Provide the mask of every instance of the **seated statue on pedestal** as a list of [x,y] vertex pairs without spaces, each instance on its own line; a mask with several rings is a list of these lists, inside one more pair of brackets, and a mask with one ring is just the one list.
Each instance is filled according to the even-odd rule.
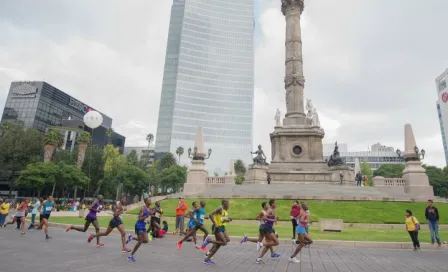
[[262,149],[262,146],[260,145],[258,145],[258,150],[254,151],[256,152],[251,152],[251,154],[256,154],[256,155],[253,159],[253,164],[263,165],[267,165],[266,161],[266,157]]
[[335,142],[335,148],[333,153],[330,157],[328,161],[328,167],[335,166],[345,165],[345,158],[344,160],[341,156],[340,158],[340,152],[339,154],[337,142]]

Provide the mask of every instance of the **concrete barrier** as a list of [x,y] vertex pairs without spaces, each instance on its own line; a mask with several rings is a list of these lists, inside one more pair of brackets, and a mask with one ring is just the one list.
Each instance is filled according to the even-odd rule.
[[344,227],[343,220],[341,219],[327,219],[321,218],[320,220],[319,218],[320,230],[322,231],[341,232],[343,231]]

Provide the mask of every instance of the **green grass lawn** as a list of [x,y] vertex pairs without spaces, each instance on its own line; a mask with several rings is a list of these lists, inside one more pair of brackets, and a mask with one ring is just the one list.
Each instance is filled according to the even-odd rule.
[[[410,241],[409,235],[405,230],[403,224],[403,229],[372,229],[350,228],[345,228],[343,232],[339,233],[329,232],[320,232],[316,227],[311,227],[310,233],[314,240],[335,240],[358,241],[393,242],[406,242]],[[229,223],[227,228],[230,235],[233,236],[241,236],[246,235],[254,237],[258,236],[258,224],[254,222],[255,223],[241,224],[236,224]],[[72,217],[51,217],[50,222],[68,224],[83,225],[86,221],[82,218]],[[288,225],[279,225],[274,227],[279,234],[279,238],[291,238],[292,234],[292,227]],[[135,225],[136,217],[132,216],[124,216],[123,219],[126,229],[133,230]],[[421,242],[430,242],[429,231],[421,230],[419,236]],[[99,217],[99,222],[101,227],[106,227],[112,217]],[[442,240],[446,240],[448,236],[448,230],[439,230]],[[174,231],[174,221],[171,219],[167,219],[169,226],[169,232]],[[210,230],[211,225],[209,221],[206,221],[206,227]]]
[[[311,214],[311,220],[317,221],[321,218],[327,218],[342,219],[347,223],[366,223],[389,224],[400,224],[404,222],[405,209],[409,209],[413,211],[415,217],[423,223],[425,219],[424,215],[426,203],[402,202],[374,202],[366,201],[362,202],[356,201],[307,201]],[[253,220],[261,209],[261,203],[268,200],[240,199],[230,199],[229,216],[236,220]],[[290,221],[289,213],[292,201],[288,200],[276,200],[277,206],[276,212],[281,221]],[[178,202],[178,199],[169,199],[161,202],[165,217],[175,217],[175,208]],[[434,203],[441,215],[440,224],[448,224],[448,204],[440,203]],[[206,211],[210,212],[220,205],[221,200],[217,199],[207,199]],[[198,201],[198,199],[185,199],[190,209],[192,201]],[[133,214],[137,214],[140,209],[137,209],[127,212]]]

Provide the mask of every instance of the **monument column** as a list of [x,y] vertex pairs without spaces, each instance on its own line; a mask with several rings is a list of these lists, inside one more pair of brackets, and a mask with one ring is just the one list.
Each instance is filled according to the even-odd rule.
[[281,10],[285,17],[286,21],[285,50],[285,79],[284,77],[285,89],[286,110],[284,125],[306,125],[304,108],[304,86],[305,80],[303,74],[302,43],[301,34],[300,17],[304,9],[304,0],[282,0]]

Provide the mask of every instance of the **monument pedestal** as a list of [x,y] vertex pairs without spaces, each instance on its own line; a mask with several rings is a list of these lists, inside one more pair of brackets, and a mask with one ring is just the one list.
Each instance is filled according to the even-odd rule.
[[433,187],[429,185],[429,180],[425,170],[421,165],[421,161],[418,160],[414,161],[407,161],[405,165],[405,169],[403,170],[403,174],[402,178],[406,181],[405,192],[406,193],[413,196],[418,196],[433,197],[434,195]]
[[245,176],[245,180],[244,183],[261,184],[267,184],[267,171],[270,167],[267,165],[260,165],[254,164],[249,166]]
[[192,160],[191,163],[189,170],[187,174],[187,180],[185,184],[184,183],[184,187],[183,191],[184,195],[190,195],[200,193],[204,191],[206,187],[207,172],[205,168],[205,164],[203,160]]
[[343,179],[343,183],[346,184],[354,184],[355,182],[355,173],[352,171],[350,167],[345,165],[340,165],[342,166],[334,166],[330,167],[330,171],[332,172],[332,181],[335,182],[339,182],[340,184],[340,173],[342,172],[343,176],[344,175]]

